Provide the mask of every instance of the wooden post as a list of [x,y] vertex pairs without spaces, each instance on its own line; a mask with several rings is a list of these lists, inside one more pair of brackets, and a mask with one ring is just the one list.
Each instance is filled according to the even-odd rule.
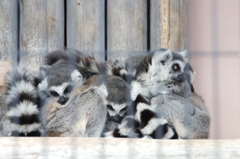
[[181,51],[187,48],[187,0],[151,0],[151,37],[151,49],[156,49],[161,47],[163,48],[167,48],[178,51]]
[[12,64],[17,64],[18,52],[18,41],[17,43],[18,37],[18,1],[16,0],[1,0],[0,3],[0,60],[7,61],[11,61],[14,63]]
[[130,56],[139,54],[146,53],[147,49],[147,0],[108,0],[107,3],[107,55],[108,59],[113,59],[117,58],[118,59],[122,58],[124,59]]
[[48,47],[48,52],[55,51],[53,50],[63,49],[64,47],[64,0],[48,0],[47,3],[47,23],[48,31],[47,29]]
[[20,0],[20,13],[21,11],[20,20],[20,63],[22,63],[30,65],[34,70],[39,68],[39,67],[42,63],[43,59],[42,57],[46,54],[48,50],[47,31],[47,0]]
[[89,54],[93,56],[97,59],[101,61],[105,61],[105,40],[104,17],[104,0],[68,0],[67,3],[67,47],[70,48],[77,49],[85,53]]

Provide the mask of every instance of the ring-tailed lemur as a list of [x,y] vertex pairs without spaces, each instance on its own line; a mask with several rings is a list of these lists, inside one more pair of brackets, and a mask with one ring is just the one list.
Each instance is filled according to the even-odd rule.
[[38,97],[36,86],[34,79],[35,78],[31,72],[27,67],[23,66],[18,66],[18,68],[14,68],[6,74],[6,103],[8,110],[3,118],[1,125],[2,125],[2,132],[3,136],[40,136],[42,130],[41,125],[39,120]]
[[[209,133],[209,125],[210,119],[209,114],[202,100],[194,91],[192,84],[194,76],[194,72],[188,62],[184,68],[184,72],[186,80],[181,83],[174,81],[166,81],[165,90],[169,89],[171,93],[164,95],[159,95],[152,99],[152,106],[147,102],[141,102],[137,107],[135,116],[131,116],[123,120],[119,127],[112,132],[105,133],[106,136],[121,137],[136,137],[167,138],[171,138],[175,139],[180,138],[188,138],[192,139],[207,138]],[[133,123],[136,125],[129,124],[129,122]],[[158,122],[157,119],[162,119]],[[144,127],[140,126],[144,124]],[[160,133],[156,133],[157,130]],[[164,87],[161,89],[164,90]],[[155,137],[153,134],[154,131]]]
[[53,100],[51,101],[41,109],[41,120],[43,124],[44,128],[44,132],[43,136],[58,136],[65,137],[63,136],[70,137],[100,137],[104,128],[106,120],[107,114],[106,108],[98,92],[99,91],[98,87],[90,87],[82,91],[82,88],[75,88],[70,96],[70,99],[66,106],[59,109],[55,108],[60,104]]
[[[85,128],[81,130],[77,129],[78,131],[83,133],[77,134],[70,131],[70,125],[62,126],[66,124],[66,123],[60,119],[64,116],[64,111],[73,111],[77,112],[82,111],[76,117],[72,116],[70,118],[69,114],[65,114],[65,117],[71,119],[75,118],[76,121],[74,123],[78,124],[83,119],[80,119],[84,116],[83,112],[88,113],[87,110],[90,111],[90,115],[87,117],[91,123],[91,119],[97,119],[98,114],[101,114],[97,109],[102,108],[102,103],[104,100],[104,110],[102,110],[102,114],[106,111],[105,105],[110,106],[109,99],[109,98],[113,98],[112,94],[107,95],[100,99],[106,98],[102,101],[99,101],[98,96],[100,96],[95,94],[96,90],[103,90],[104,87],[107,87],[109,92],[109,88],[108,86],[112,87],[113,85],[112,81],[114,81],[116,85],[121,85],[119,92],[125,91],[123,96],[126,96],[126,82],[118,77],[113,77],[105,75],[98,76],[98,80],[95,79],[95,83],[91,85],[89,81],[94,81],[91,77],[88,81],[87,79],[94,75],[94,69],[85,67],[82,66],[90,66],[91,61],[95,59],[82,55],[82,54],[60,51],[56,51],[49,54],[46,58],[45,62],[47,69],[42,68],[41,73],[43,77],[38,87],[39,89],[40,99],[43,99],[42,114],[41,118],[43,122],[44,127],[46,131],[45,135],[52,136],[52,135],[61,134],[61,136],[93,136],[84,131],[89,130],[96,133],[94,134],[95,138],[100,131],[100,129],[94,128]],[[126,99],[118,99],[117,103],[111,103],[115,105],[115,108],[122,107],[123,109],[123,101]],[[99,121],[105,121],[106,116],[98,119],[99,124],[95,120],[96,127],[102,128],[101,127],[102,122]],[[83,88],[78,87],[84,84],[89,86],[82,92],[81,92]],[[114,110],[110,116],[109,114],[109,119],[116,118],[113,112],[118,110]],[[91,109],[96,108],[96,112],[91,112]],[[96,102],[95,100],[90,101],[90,98],[96,98]],[[50,119],[48,118],[54,114],[55,117]],[[62,132],[60,128],[65,129],[66,132]],[[83,63],[82,65],[76,61],[80,61]],[[84,100],[85,98],[89,98],[89,101]],[[100,86],[98,89],[93,86]],[[76,105],[76,109],[73,105],[74,102]],[[115,96],[114,101],[118,98]],[[89,121],[86,119],[85,124]],[[68,89],[69,86],[72,89]],[[49,119],[49,121],[44,120]],[[91,76],[87,76],[90,74]],[[56,122],[53,121],[60,121]]]
[[60,105],[64,105],[68,102],[70,94],[74,87],[83,85],[84,81],[82,80],[84,80],[81,73],[77,70],[72,62],[64,61],[65,60],[61,60],[48,67],[48,66],[44,68],[42,67],[40,71],[41,72],[42,80],[39,84],[38,87],[41,107],[45,105],[49,98],[52,99],[56,100]]
[[[98,94],[98,88],[93,87],[86,90],[82,92],[79,91],[88,78],[94,75],[77,66],[74,57],[66,52],[51,52],[46,58],[46,68],[42,68],[40,72],[40,83],[38,86],[39,94],[41,101],[41,120],[43,125],[44,131],[43,136],[71,136],[92,137],[96,137],[101,135],[105,122],[106,114],[106,110],[101,98]],[[88,104],[89,104],[89,107],[83,107]],[[93,99],[88,98],[93,96]],[[101,120],[99,120],[101,116]]]
[[74,87],[78,87],[83,85],[86,81],[88,79],[94,75],[97,73],[95,73],[78,66],[76,62],[78,58],[78,54],[72,54],[68,52],[64,51],[57,50],[50,53],[45,57],[45,65],[40,68],[40,73],[38,81],[39,81],[38,87],[40,99],[40,105],[44,105],[45,101],[50,98],[56,100],[60,105],[64,105],[68,102],[70,94]]
[[99,93],[102,98],[107,110],[107,120],[104,132],[110,131],[115,129],[120,124],[122,120],[125,116],[130,104],[130,87],[127,82],[122,79],[122,78],[115,76],[103,75],[99,75],[98,78]]
[[194,79],[194,72],[191,67],[189,63],[187,63],[184,70],[186,75],[187,80],[182,83],[177,83],[173,85],[173,93],[164,95],[159,95],[153,98],[152,99],[151,103],[157,106],[156,111],[159,115],[167,120],[169,124],[173,126],[180,138],[195,139],[200,139],[204,138],[205,139],[209,137],[210,116],[203,101],[201,97],[195,93],[193,88],[192,83]]
[[173,128],[169,126],[169,125],[166,119],[159,117],[157,113],[155,112],[154,108],[144,97],[139,94],[136,99],[132,104],[131,107],[133,107],[134,111],[130,114],[129,114],[123,119],[121,123],[115,130],[107,132],[103,135],[106,137],[113,137],[142,138],[166,139],[170,139],[175,137],[175,133]]
[[104,75],[96,75],[91,78],[87,80],[84,86],[74,89],[70,95],[69,102],[65,106],[60,109],[55,109],[60,107],[56,101],[52,100],[42,108],[41,117],[45,131],[44,136],[67,136],[90,137],[100,137],[101,133],[106,131],[115,129],[118,125],[127,110],[127,100],[129,96],[129,88],[125,81],[120,78],[120,77]]
[[[139,59],[141,60],[134,65],[132,71],[133,78],[131,84],[132,89],[131,94],[131,99],[134,104],[130,108],[129,118],[133,118],[137,124],[137,132],[141,132],[145,136],[151,136],[155,138],[166,138],[174,136],[173,130],[167,125],[167,121],[158,117],[158,115],[151,109],[149,101],[151,98],[161,93],[169,93],[173,91],[169,88],[169,84],[163,83],[166,81],[171,81],[181,83],[186,80],[184,72],[185,63],[184,58],[181,54],[170,50],[164,49],[160,49],[151,52],[142,58]],[[119,129],[117,129],[112,132],[104,134],[107,136],[111,135],[122,136],[128,136],[124,130],[125,134],[121,134]],[[155,136],[159,133],[152,133],[157,130],[160,131],[159,127],[164,127],[167,132],[161,134],[164,136]],[[130,127],[125,122],[129,120],[124,120],[125,126]],[[148,129],[148,122],[152,123]],[[122,124],[118,127],[126,128]],[[139,98],[143,99],[145,100],[139,100]],[[116,130],[118,133],[117,135]]]

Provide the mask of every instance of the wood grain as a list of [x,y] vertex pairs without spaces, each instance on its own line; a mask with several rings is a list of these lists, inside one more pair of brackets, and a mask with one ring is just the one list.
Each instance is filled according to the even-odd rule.
[[48,31],[47,29],[48,47],[48,52],[50,52],[56,50],[63,49],[64,47],[64,1],[62,0],[61,1],[57,0],[48,0],[47,3],[47,25]]
[[187,30],[187,0],[170,0],[169,3],[170,12],[169,23],[169,43],[168,41],[169,48],[178,51],[182,51],[186,49],[188,45],[187,41],[188,37]]
[[150,46],[151,50],[157,49],[160,48],[168,48],[169,34],[169,0],[151,0],[150,20],[150,27],[151,25],[150,32]]
[[108,59],[114,59],[116,58],[121,59],[125,59],[130,56],[139,54],[146,53],[147,49],[147,0],[108,0],[107,9],[107,55]]
[[4,85],[6,83],[4,81],[6,73],[10,70],[12,66],[12,62],[8,61],[0,61],[0,85]]
[[131,158],[146,159],[150,158],[155,159],[163,158],[180,159],[192,158],[197,159],[213,159],[217,158],[226,159],[238,159],[240,156],[239,146],[240,148],[240,140],[164,140],[142,139],[138,139],[96,138],[61,138],[57,137],[51,138],[8,138],[0,138],[0,158],[17,158],[21,159],[30,158],[54,158],[58,159],[63,158],[76,158],[81,159],[96,158],[113,159],[118,158],[127,159]]
[[0,61],[0,94],[5,94],[5,77],[6,73],[10,70],[12,66],[12,62],[10,61]]
[[18,36],[18,13],[17,0],[1,0],[0,3],[0,60],[3,61],[11,61],[15,64],[17,63],[18,53],[18,48],[17,44]]
[[150,46],[151,44],[151,49],[164,48],[168,48],[173,50],[180,51],[187,49],[188,45],[187,24],[187,0],[151,0],[151,18],[150,22],[151,30],[150,28],[151,35],[151,39]]
[[20,63],[30,65],[33,70],[38,69],[40,65],[41,65],[43,61],[43,57],[48,51],[48,44],[47,31],[48,33],[47,24],[47,0],[20,0],[20,13],[21,11],[20,18]]
[[97,59],[101,61],[105,61],[105,32],[104,23],[105,25],[104,18],[104,0],[68,0],[67,3],[67,47],[79,50],[85,53],[93,56]]

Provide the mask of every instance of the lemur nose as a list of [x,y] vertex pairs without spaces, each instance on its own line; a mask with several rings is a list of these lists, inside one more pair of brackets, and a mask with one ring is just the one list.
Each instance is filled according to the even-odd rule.
[[117,122],[121,122],[122,119],[123,118],[118,115],[117,115],[115,116],[114,117],[114,121]]
[[173,79],[176,81],[180,83],[184,82],[186,80],[185,75],[184,73],[183,73],[179,75],[175,78]]
[[62,105],[66,104],[66,102],[70,99],[67,97],[60,97],[60,100],[59,98],[58,103]]

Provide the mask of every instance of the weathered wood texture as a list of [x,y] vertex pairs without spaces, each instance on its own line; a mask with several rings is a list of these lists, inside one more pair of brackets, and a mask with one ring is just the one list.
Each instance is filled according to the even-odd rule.
[[47,3],[47,25],[48,31],[47,29],[48,47],[48,52],[50,52],[59,49],[63,49],[64,47],[64,0],[48,0]]
[[10,70],[12,66],[12,62],[8,61],[0,61],[0,94],[5,94],[5,77],[6,73]]
[[169,3],[170,12],[169,19],[169,35],[170,33],[169,40],[169,48],[177,51],[181,51],[186,49],[188,44],[187,41],[188,37],[187,28],[187,0],[173,0],[175,1],[170,0]]
[[20,54],[20,63],[24,63],[29,65],[34,69],[38,69],[40,65],[41,65],[43,60],[42,56],[46,54],[48,50],[47,45],[48,47],[47,32],[47,5],[46,0],[20,0]]
[[107,55],[108,59],[122,58],[124,59],[130,56],[139,54],[146,53],[147,49],[147,0],[108,0],[107,3]]
[[140,139],[122,139],[84,138],[0,138],[0,158],[16,158],[20,159],[33,158],[54,158],[58,159],[63,158],[80,158],[84,159],[93,158],[113,159],[118,158],[139,158],[145,159],[149,158],[154,159],[164,158],[181,159],[191,158],[198,159],[215,159],[219,158],[224,159],[236,159],[240,157],[240,153],[239,149],[240,145],[240,140],[162,140]]
[[5,84],[4,80],[5,82],[4,78],[5,80],[5,74],[9,71],[12,66],[12,62],[8,61],[0,61],[0,85],[4,85]]
[[151,29],[150,28],[151,36],[151,44],[150,42],[151,49],[154,49],[162,47],[163,48],[167,48],[178,51],[181,51],[187,48],[188,41],[187,34],[187,0],[151,0],[151,25],[150,23]]
[[68,0],[67,3],[67,47],[80,50],[81,51],[88,54],[95,56],[96,58],[97,59],[101,61],[105,60],[105,44],[104,11],[104,0]]
[[0,60],[3,61],[11,61],[15,64],[17,63],[18,53],[17,46],[18,48],[18,13],[17,0],[1,0],[0,3]]

